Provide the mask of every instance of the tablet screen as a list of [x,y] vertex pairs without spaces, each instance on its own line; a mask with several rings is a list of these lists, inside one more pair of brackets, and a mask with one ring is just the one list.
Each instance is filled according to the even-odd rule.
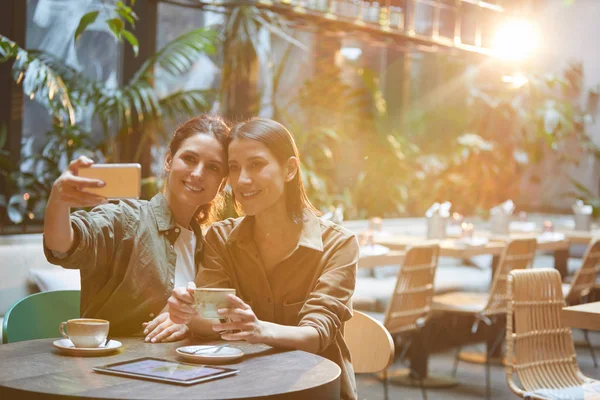
[[101,369],[105,372],[121,373],[127,375],[133,375],[137,376],[185,383],[222,374],[235,371],[227,368],[212,367],[201,365],[196,365],[165,360],[153,358],[142,358],[119,363],[111,364],[97,369]]

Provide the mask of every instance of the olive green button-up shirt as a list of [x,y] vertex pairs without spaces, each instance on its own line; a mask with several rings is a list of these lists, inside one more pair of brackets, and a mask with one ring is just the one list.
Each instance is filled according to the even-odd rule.
[[320,339],[319,354],[337,363],[341,368],[341,398],[346,399],[356,399],[356,385],[349,350],[344,340],[344,322],[352,317],[351,297],[354,292],[359,251],[359,246],[354,234],[335,224],[306,213],[298,245],[292,253],[268,272],[262,262],[252,234],[254,221],[253,217],[230,219],[213,224],[207,232],[203,257],[196,279],[197,287],[234,287],[238,296],[251,306],[258,319],[291,326],[312,326],[318,331]]
[[[166,199],[160,193],[149,201],[135,200],[120,200],[96,207],[89,212],[78,211],[71,214],[71,223],[75,233],[75,242],[65,257],[58,257],[44,245],[44,251],[49,262],[70,269],[79,269],[81,273],[81,317],[105,319],[110,321],[110,333],[112,337],[142,334],[142,323],[153,319],[165,306],[174,286],[176,259],[174,243],[180,233]],[[203,239],[200,227],[193,220],[192,227],[196,235],[195,265],[200,263]]]

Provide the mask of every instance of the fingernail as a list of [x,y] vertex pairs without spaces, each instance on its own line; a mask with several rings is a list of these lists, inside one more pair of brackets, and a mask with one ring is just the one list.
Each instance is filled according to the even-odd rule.
[[97,184],[98,187],[103,187],[105,186],[105,182],[103,181],[99,181]]
[[152,338],[151,342],[154,343],[156,342],[156,338]]
[[145,340],[145,342],[149,342],[150,341],[149,337],[146,337]]
[[224,314],[226,311],[226,309],[218,309],[217,312],[219,314]]
[[221,325],[213,325],[212,329],[215,331],[219,331],[222,330],[220,326]]
[[144,334],[146,335],[150,332],[147,330],[148,329],[144,330]]

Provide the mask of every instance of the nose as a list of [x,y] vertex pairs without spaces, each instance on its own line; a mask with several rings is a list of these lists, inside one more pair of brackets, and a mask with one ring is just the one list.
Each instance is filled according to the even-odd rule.
[[239,176],[237,180],[239,185],[250,185],[252,184],[252,180],[250,176],[247,172],[246,169],[242,168],[240,171],[240,172]]
[[201,163],[199,163],[192,171],[191,176],[197,179],[202,179],[204,174],[204,165]]

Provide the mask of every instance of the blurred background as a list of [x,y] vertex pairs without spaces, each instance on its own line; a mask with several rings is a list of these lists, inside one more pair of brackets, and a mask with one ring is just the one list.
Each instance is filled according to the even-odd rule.
[[[41,231],[45,203],[53,182],[71,159],[85,153],[100,162],[140,162],[143,166],[145,199],[160,191],[165,144],[177,123],[203,112],[219,113],[233,123],[258,114],[284,123],[296,136],[310,198],[323,212],[341,206],[345,219],[421,216],[433,202],[451,201],[456,213],[486,217],[490,207],[512,198],[518,211],[569,213],[576,198],[599,209],[598,149],[600,134],[597,117],[600,76],[600,55],[595,51],[600,5],[594,0],[379,0],[264,0],[260,1],[138,0],[6,0],[0,8],[0,234]],[[230,207],[223,216],[234,215]]]

